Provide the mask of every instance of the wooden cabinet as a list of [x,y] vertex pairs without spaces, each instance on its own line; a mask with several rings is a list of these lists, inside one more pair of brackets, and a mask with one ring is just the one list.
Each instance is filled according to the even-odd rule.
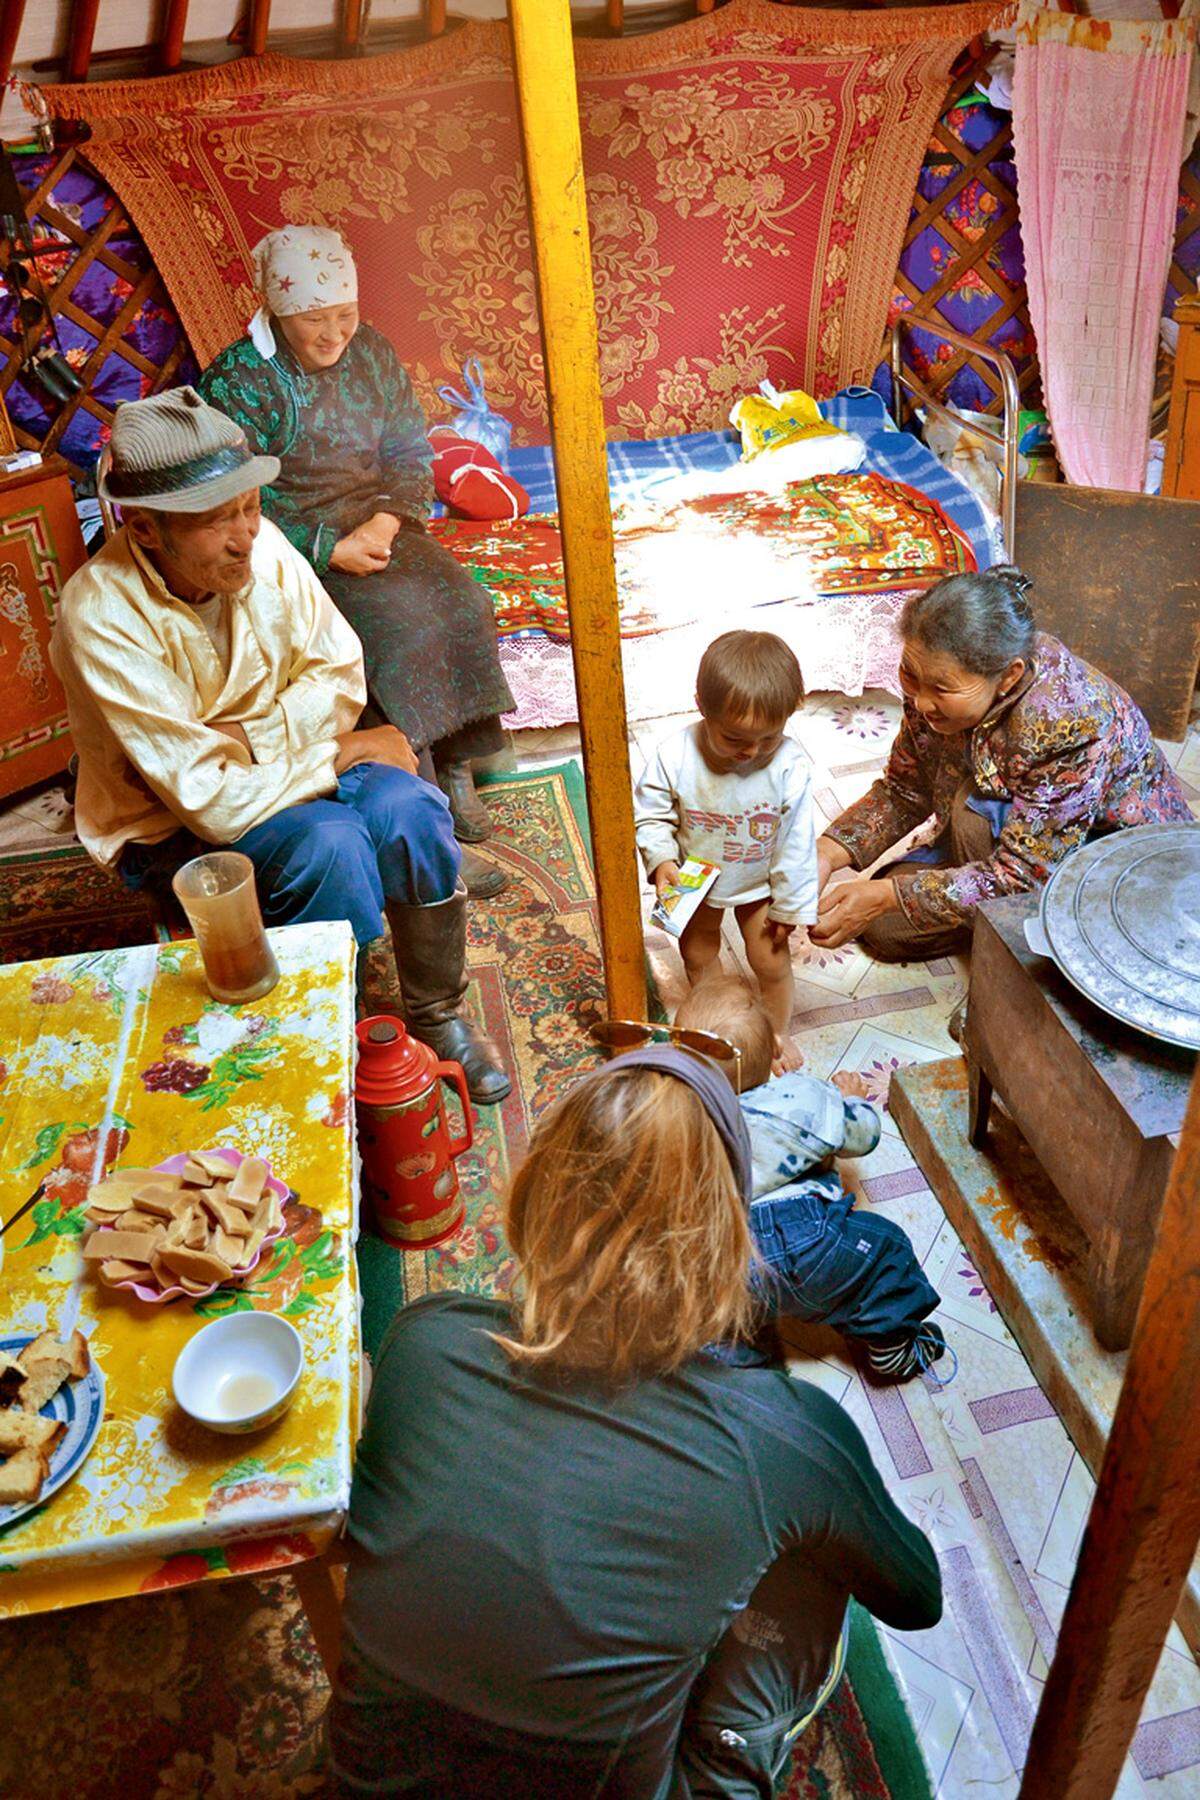
[[0,478],[0,797],[12,794],[64,769],[71,754],[64,692],[50,664],[49,644],[58,598],[64,583],[86,558],[66,465],[53,456],[37,468]]
[[981,903],[976,912],[964,1046],[970,1087],[972,1144],[984,1147],[993,1086],[1087,1242],[1087,1263],[1079,1272],[1088,1296],[1095,1333],[1104,1348],[1117,1351],[1129,1345],[1174,1155],[1174,1136],[1182,1127],[1197,1058],[1194,1052],[1156,1041],[1110,1017],[1082,995],[1051,961],[1032,953],[1024,936],[1025,921],[1038,915],[1039,897],[1024,894]]
[[1182,298],[1174,311],[1179,333],[1169,417],[1162,490],[1163,494],[1177,498],[1200,499],[1200,298],[1199,294]]

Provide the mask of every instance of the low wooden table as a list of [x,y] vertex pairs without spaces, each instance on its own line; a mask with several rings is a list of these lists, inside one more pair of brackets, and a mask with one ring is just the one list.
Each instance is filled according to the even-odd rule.
[[1000,1098],[1085,1236],[1088,1247],[1084,1281],[1096,1335],[1107,1350],[1129,1345],[1174,1149],[1172,1136],[1182,1125],[1196,1054],[1160,1043],[1118,1023],[1079,993],[1050,960],[1034,955],[1024,937],[1024,923],[1038,912],[1037,896],[1020,896],[986,903],[977,910],[964,1047],[970,1084],[970,1139],[977,1148],[985,1145],[993,1088]]
[[[354,1241],[358,1230],[352,1104],[355,946],[346,922],[293,925],[270,931],[281,980],[262,1000],[235,1008],[210,1001],[192,942],[112,950],[0,967],[0,1218],[9,1219],[39,1183],[44,1197],[0,1242],[0,1337],[81,1326],[106,1385],[105,1411],[90,1453],[71,1481],[4,1531],[0,1545],[0,1619],[285,1566],[294,1573],[324,1654],[336,1640],[335,1595],[325,1554],[345,1524],[359,1420],[359,1306]],[[154,1306],[100,1285],[84,1265],[81,1248],[88,1185],[107,1163],[150,1166],[181,1148],[231,1145],[266,1156],[291,1190],[283,1235],[246,1281],[201,1298]],[[280,1420],[251,1436],[218,1435],[189,1420],[172,1400],[172,1369],[182,1346],[213,1317],[246,1308],[276,1312],[291,1320],[305,1343],[305,1370],[294,1404]]]

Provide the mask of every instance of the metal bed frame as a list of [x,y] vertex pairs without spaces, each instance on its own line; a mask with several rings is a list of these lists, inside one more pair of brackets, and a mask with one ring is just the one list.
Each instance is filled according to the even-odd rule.
[[[890,358],[893,381],[892,413],[898,427],[904,429],[906,396],[948,419],[962,423],[973,433],[997,445],[1002,450],[1001,521],[1004,541],[1008,556],[1015,556],[1015,521],[1018,472],[1018,422],[1020,395],[1014,364],[1004,353],[981,344],[934,319],[903,314],[895,321],[890,334]],[[903,359],[903,333],[906,328],[928,333],[964,353],[989,364],[999,375],[1004,404],[1002,426],[998,429],[963,420],[961,414],[936,397],[910,372],[905,371]]]

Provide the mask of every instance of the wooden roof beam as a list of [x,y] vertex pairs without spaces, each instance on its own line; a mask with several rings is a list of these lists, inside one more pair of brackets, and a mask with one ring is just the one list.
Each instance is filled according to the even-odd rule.
[[67,53],[62,78],[65,83],[85,82],[89,71],[99,11],[100,0],[74,0],[70,18]]

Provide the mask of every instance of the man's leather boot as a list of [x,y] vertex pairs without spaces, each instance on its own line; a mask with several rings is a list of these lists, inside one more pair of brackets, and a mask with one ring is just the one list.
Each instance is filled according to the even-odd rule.
[[511,1092],[511,1080],[499,1061],[496,1049],[460,1011],[466,993],[466,888],[460,883],[451,898],[427,905],[408,905],[388,900],[386,910],[391,931],[406,1023],[412,1035],[428,1045],[439,1058],[461,1063],[471,1099],[478,1104],[496,1104]]

